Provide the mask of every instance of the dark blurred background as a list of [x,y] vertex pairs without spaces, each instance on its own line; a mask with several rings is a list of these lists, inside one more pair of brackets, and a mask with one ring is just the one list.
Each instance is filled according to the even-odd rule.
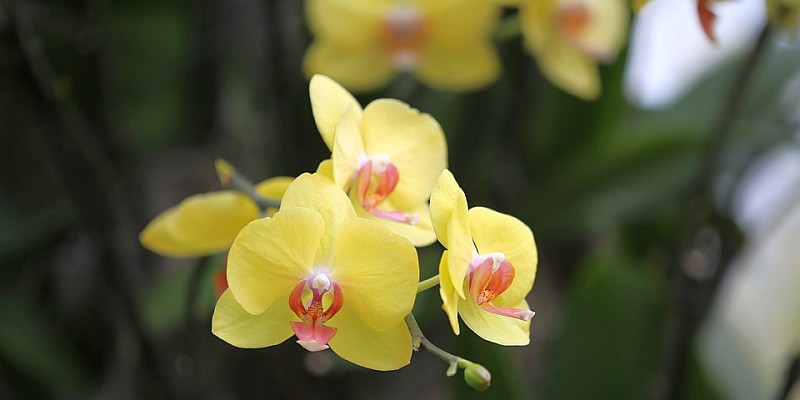
[[[340,360],[330,352],[308,354],[291,341],[272,348],[242,351],[212,336],[209,325],[214,304],[212,275],[223,267],[223,255],[193,260],[167,259],[144,250],[137,235],[154,216],[193,194],[219,189],[212,161],[224,157],[253,181],[311,171],[329,154],[314,126],[301,61],[311,37],[304,20],[302,0],[103,1],[3,0],[0,4],[0,344],[0,398],[117,399],[135,398],[500,399],[784,398],[800,348],[800,293],[800,252],[800,179],[798,47],[767,37],[754,58],[750,42],[673,104],[647,112],[626,99],[622,86],[627,50],[613,64],[601,67],[604,91],[598,101],[584,102],[560,91],[542,77],[518,34],[497,42],[505,74],[494,85],[471,93],[439,93],[403,75],[382,91],[358,95],[362,105],[377,97],[396,97],[437,118],[446,133],[452,169],[472,205],[485,205],[521,218],[535,231],[540,260],[536,284],[528,299],[535,313],[529,347],[506,348],[482,341],[468,330],[452,336],[435,289],[421,295],[414,310],[427,336],[442,348],[489,367],[494,377],[490,391],[475,393],[458,377],[445,378],[446,365],[423,351],[414,355],[411,365],[391,374],[368,371]],[[422,277],[435,275],[441,246],[420,249]],[[774,266],[768,273],[753,269],[764,263]]]

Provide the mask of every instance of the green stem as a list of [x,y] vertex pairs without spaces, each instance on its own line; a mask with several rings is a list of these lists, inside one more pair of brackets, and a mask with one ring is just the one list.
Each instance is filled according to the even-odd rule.
[[417,292],[420,293],[438,285],[440,281],[440,278],[438,274],[421,282],[419,282],[419,283]]
[[241,174],[228,162],[220,159],[215,162],[215,166],[218,175],[223,186],[232,188],[248,195],[257,205],[263,209],[274,208],[280,208],[281,202],[277,200],[265,198],[257,192],[253,183]]
[[412,345],[416,351],[421,347],[430,353],[448,364],[449,366],[447,373],[448,376],[453,376],[459,367],[463,369],[474,364],[470,361],[452,354],[436,346],[425,337],[412,313],[410,313],[405,318],[406,323],[412,336]]

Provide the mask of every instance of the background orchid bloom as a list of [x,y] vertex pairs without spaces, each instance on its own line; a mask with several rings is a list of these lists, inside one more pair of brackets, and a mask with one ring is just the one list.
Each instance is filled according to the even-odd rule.
[[594,99],[600,94],[601,84],[596,62],[612,63],[625,42],[628,22],[629,6],[627,0],[530,0],[520,2],[522,29],[527,47],[534,55],[540,70],[553,84],[574,95],[586,99]]
[[306,2],[306,20],[316,39],[305,55],[304,68],[308,76],[319,73],[328,75],[352,90],[361,91],[376,89],[386,84],[400,71],[411,71],[427,85],[446,90],[470,90],[488,85],[499,76],[501,67],[490,37],[499,15],[499,9],[489,2],[478,0],[425,0],[391,1],[315,0]]
[[241,231],[231,249],[228,262],[228,279],[230,287],[218,301],[212,323],[213,333],[233,346],[250,348],[271,346],[283,342],[294,334],[304,348],[315,352],[329,347],[342,358],[364,367],[379,370],[395,370],[409,363],[411,355],[411,336],[403,320],[413,307],[419,275],[416,250],[409,242],[373,221],[357,217],[348,198],[334,183],[324,176],[303,174],[291,185],[284,196],[280,210],[272,217],[253,221]]
[[444,134],[438,122],[429,115],[422,113],[402,102],[391,99],[379,99],[372,102],[363,110],[347,91],[331,79],[317,74],[310,82],[310,95],[314,116],[323,139],[332,151],[332,179],[349,194],[358,215],[381,222],[392,231],[406,237],[417,247],[433,243],[436,239],[430,220],[427,201],[438,176],[447,167],[447,152]]
[[457,316],[461,317],[470,329],[483,339],[503,345],[528,345],[530,320],[534,316],[525,299],[533,286],[538,258],[533,234],[525,224],[514,217],[481,207],[467,208],[466,197],[449,170],[444,170],[434,188],[431,199],[431,215],[438,239],[447,249],[442,256],[439,269],[440,281],[440,294],[443,301],[443,307],[456,334],[460,332]]
[[[228,249],[240,230],[250,222],[258,218],[261,213],[257,204],[244,193],[231,190],[224,190],[191,196],[176,206],[161,213],[152,220],[140,234],[140,241],[144,247],[163,256],[178,257],[195,257],[214,254]],[[280,200],[293,178],[287,177],[276,177],[264,181],[256,185],[256,192],[266,199]],[[273,215],[276,209],[267,209],[267,215]]]

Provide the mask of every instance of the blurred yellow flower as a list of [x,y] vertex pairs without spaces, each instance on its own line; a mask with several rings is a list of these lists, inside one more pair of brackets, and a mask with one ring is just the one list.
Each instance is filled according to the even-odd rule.
[[586,99],[594,99],[600,94],[601,84],[596,62],[612,63],[626,40],[629,8],[626,0],[520,0],[520,9],[522,29],[527,47],[533,54],[542,73],[557,86],[574,95]]
[[514,217],[481,207],[474,207],[468,210],[466,197],[450,172],[445,169],[434,188],[431,199],[431,215],[437,237],[447,250],[443,254],[439,265],[440,292],[444,308],[455,334],[461,333],[457,318],[458,314],[470,329],[483,339],[503,345],[525,345],[529,343],[530,319],[534,316],[525,299],[533,285],[538,260],[536,246],[532,232],[524,223]]
[[315,39],[305,55],[304,68],[308,76],[319,73],[327,75],[354,91],[372,90],[387,84],[399,70],[412,72],[423,82],[433,87],[455,91],[476,89],[488,85],[498,77],[501,68],[490,37],[499,15],[499,8],[484,0],[405,0],[401,1],[309,0],[306,4],[306,19]]
[[359,216],[378,221],[394,232],[407,238],[416,246],[428,245],[436,240],[430,220],[427,201],[438,176],[447,167],[447,152],[444,133],[434,118],[409,107],[406,103],[391,99],[379,99],[371,102],[364,110],[346,90],[328,77],[316,74],[310,82],[310,94],[313,113],[322,138],[332,151],[330,173],[334,182],[349,194]]
[[411,335],[403,319],[413,308],[419,275],[416,250],[409,242],[373,221],[357,217],[347,196],[329,179],[318,174],[304,174],[297,178],[285,193],[280,210],[272,217],[253,221],[242,230],[231,247],[228,262],[229,288],[218,301],[212,321],[212,333],[234,346],[248,348],[273,346],[296,334],[300,345],[311,352],[330,348],[344,359],[367,368],[382,370],[397,369],[409,363],[412,349]]
[[[231,190],[225,190],[191,196],[176,206],[161,213],[152,220],[141,233],[139,238],[142,245],[149,250],[164,256],[175,257],[195,257],[209,255],[227,250],[240,230],[246,225],[260,216],[261,212],[255,202],[243,193]],[[276,177],[264,181],[256,185],[256,192],[266,199],[280,200],[293,178],[287,177]],[[269,209],[267,215],[273,214],[276,210]]]

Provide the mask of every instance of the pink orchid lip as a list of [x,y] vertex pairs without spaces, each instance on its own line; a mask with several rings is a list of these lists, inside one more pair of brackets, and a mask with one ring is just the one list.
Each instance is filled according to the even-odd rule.
[[492,253],[486,256],[475,255],[470,266],[469,279],[469,296],[479,307],[488,312],[527,321],[533,317],[534,313],[530,310],[505,307],[497,307],[490,303],[510,287],[515,277],[515,270],[513,265],[505,259],[502,253]]
[[382,210],[378,208],[391,194],[398,184],[400,177],[396,166],[384,156],[369,158],[363,158],[359,164],[356,174],[356,189],[359,202],[364,210],[375,217],[412,225],[418,224],[418,215],[411,213],[407,213],[397,210]]
[[[340,310],[343,304],[343,294],[338,284],[330,279],[325,273],[315,273],[297,284],[290,294],[289,301],[290,308],[302,321],[291,321],[290,325],[298,339],[297,343],[309,351],[320,351],[329,348],[328,343],[336,333],[338,329],[323,325]],[[333,298],[327,309],[323,308],[323,297],[329,290],[332,294]],[[307,304],[303,304],[302,295],[305,290],[310,290],[312,297]]]

